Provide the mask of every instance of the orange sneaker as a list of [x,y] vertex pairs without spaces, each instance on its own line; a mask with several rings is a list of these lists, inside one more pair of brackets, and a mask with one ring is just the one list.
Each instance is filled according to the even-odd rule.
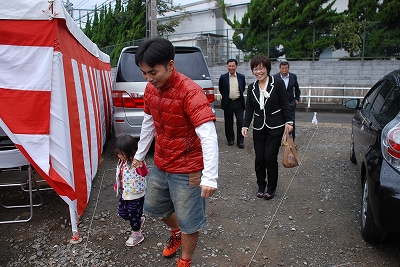
[[183,259],[180,257],[177,263],[177,267],[192,267],[191,260],[188,261]]
[[163,256],[167,258],[169,258],[175,255],[177,251],[181,246],[181,231],[176,231],[178,232],[171,231],[171,236],[168,241],[163,251]]

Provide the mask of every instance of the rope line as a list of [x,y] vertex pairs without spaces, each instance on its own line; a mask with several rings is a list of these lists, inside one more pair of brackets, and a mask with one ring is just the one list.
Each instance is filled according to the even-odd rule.
[[80,265],[81,266],[83,266],[84,260],[84,256],[86,253],[87,248],[91,231],[92,231],[92,226],[96,212],[96,211],[98,204],[102,187],[105,175],[106,172],[111,171],[115,171],[115,167],[114,169],[108,169],[103,172],[100,184],[99,189],[96,200],[92,216],[89,226],[87,234],[87,238],[83,249],[84,253],[82,255],[82,259]]
[[309,147],[312,140],[314,136],[318,129],[318,126],[317,126],[310,139],[302,156],[294,174],[285,192],[276,209],[266,229],[251,258],[247,266],[249,267],[253,261],[253,260],[261,245],[272,223],[273,222],[276,215],[286,196],[289,189],[297,174]]

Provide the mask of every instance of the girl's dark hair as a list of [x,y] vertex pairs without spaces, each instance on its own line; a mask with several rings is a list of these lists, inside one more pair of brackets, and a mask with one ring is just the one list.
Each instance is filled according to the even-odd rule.
[[250,61],[250,66],[252,70],[256,67],[260,65],[260,64],[266,67],[268,75],[270,74],[271,68],[271,63],[270,59],[266,56],[262,55],[256,55],[252,57]]
[[129,164],[131,164],[138,147],[136,140],[130,135],[121,135],[116,139],[115,144],[115,154],[122,153],[126,156],[127,162]]

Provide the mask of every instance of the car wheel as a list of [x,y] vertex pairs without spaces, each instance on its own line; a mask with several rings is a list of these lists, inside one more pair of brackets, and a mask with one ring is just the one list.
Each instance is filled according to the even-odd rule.
[[354,137],[352,132],[351,136],[350,151],[350,161],[355,164],[357,163],[356,160],[355,152],[354,151]]
[[369,193],[367,179],[365,179],[363,187],[363,192],[361,210],[361,234],[365,241],[373,243],[380,243],[385,241],[387,235],[386,231],[383,230],[376,225],[374,219],[370,203],[369,197]]

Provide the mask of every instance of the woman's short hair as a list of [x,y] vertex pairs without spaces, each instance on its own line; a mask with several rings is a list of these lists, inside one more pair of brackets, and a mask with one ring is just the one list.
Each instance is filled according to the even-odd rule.
[[262,55],[256,55],[252,57],[250,61],[250,65],[251,69],[253,69],[258,66],[261,65],[265,67],[266,67],[268,75],[270,73],[271,69],[271,63],[270,59],[266,56]]

